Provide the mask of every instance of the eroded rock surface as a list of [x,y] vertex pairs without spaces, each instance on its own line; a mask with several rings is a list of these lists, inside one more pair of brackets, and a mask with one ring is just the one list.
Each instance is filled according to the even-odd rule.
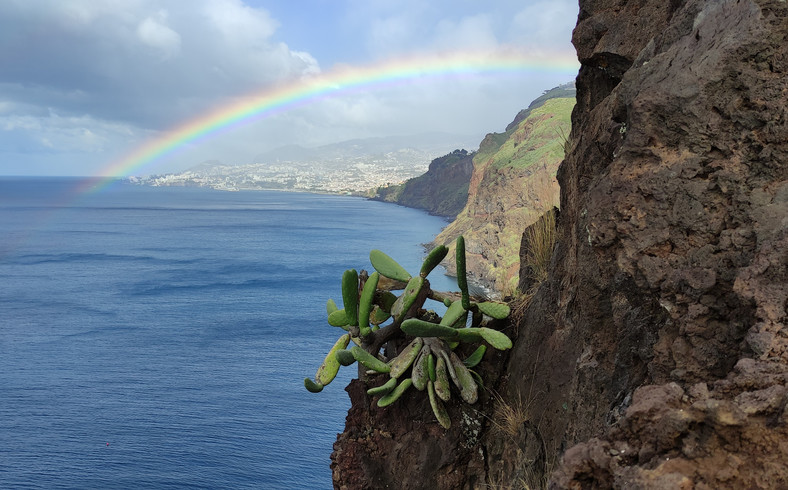
[[[385,459],[389,474],[412,475],[425,468],[438,468],[422,487],[414,475],[401,488],[470,488],[488,483],[502,487],[550,484],[551,488],[788,488],[788,326],[788,40],[788,4],[783,0],[582,0],[574,41],[581,64],[568,154],[557,173],[562,192],[559,237],[548,280],[542,284],[527,309],[516,312],[518,336],[496,389],[503,401],[485,404],[481,436],[471,452],[458,451],[446,459],[446,447],[458,447],[458,435],[434,433],[428,409],[408,409],[383,423],[389,433],[401,430],[377,457]],[[506,431],[500,406],[519,407],[524,417]],[[367,442],[347,446],[348,431],[340,437],[335,455],[352,447],[363,457]],[[368,470],[347,488],[374,487]],[[437,475],[464,471],[464,480],[441,480]],[[348,429],[372,425],[350,414]],[[441,459],[427,457],[440,446]],[[356,411],[364,401],[354,399]]]
[[[526,324],[529,339],[521,338],[513,362],[539,344],[551,360],[540,367],[549,406],[542,429],[557,451],[568,448],[552,484],[556,488],[774,488],[786,485],[788,453],[786,418],[788,251],[788,4],[781,1],[659,1],[619,2],[583,0],[574,39],[582,66],[577,82],[578,104],[573,117],[572,150],[558,173],[562,189],[561,237],[554,274],[545,295],[559,306],[540,334],[532,326],[543,312],[531,309]],[[559,417],[561,403],[569,404],[564,417]]]

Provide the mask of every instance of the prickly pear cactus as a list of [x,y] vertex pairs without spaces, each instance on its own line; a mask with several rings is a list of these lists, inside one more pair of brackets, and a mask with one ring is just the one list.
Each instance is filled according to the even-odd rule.
[[[343,309],[339,308],[333,300],[327,300],[327,324],[342,329],[342,333],[318,369],[314,380],[306,377],[303,384],[311,392],[319,392],[334,379],[340,367],[358,363],[359,377],[365,380],[371,376],[388,376],[388,381],[368,389],[367,394],[377,398],[377,406],[384,407],[393,404],[413,387],[419,392],[427,391],[430,405],[439,424],[447,430],[452,426],[445,404],[457,399],[472,405],[477,401],[480,378],[472,369],[482,361],[488,345],[494,349],[505,350],[512,347],[512,342],[506,334],[488,326],[492,321],[506,319],[509,314],[509,306],[503,303],[476,300],[470,295],[466,276],[464,239],[461,235],[457,240],[455,257],[458,274],[457,281],[460,292],[440,292],[431,290],[427,276],[448,255],[448,247],[438,246],[428,254],[418,274],[414,276],[382,251],[374,250],[370,253],[370,261],[375,270],[371,275],[350,269],[342,277]],[[454,349],[461,343],[479,344],[477,349],[465,359],[460,359]],[[443,303],[447,308],[443,318],[424,308],[427,300]],[[388,359],[381,353],[392,351],[394,342],[401,344],[403,338],[409,343]],[[452,390],[460,396],[453,398]],[[398,296],[392,291],[402,291]]]

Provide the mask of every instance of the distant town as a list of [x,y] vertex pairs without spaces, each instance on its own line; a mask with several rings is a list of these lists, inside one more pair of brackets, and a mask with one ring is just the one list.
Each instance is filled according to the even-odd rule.
[[431,160],[439,155],[413,149],[403,149],[382,154],[304,161],[278,161],[271,163],[258,163],[242,165],[204,164],[184,172],[131,178],[134,183],[153,186],[199,186],[229,191],[275,189],[327,193],[358,194],[377,187],[401,182],[426,172]]

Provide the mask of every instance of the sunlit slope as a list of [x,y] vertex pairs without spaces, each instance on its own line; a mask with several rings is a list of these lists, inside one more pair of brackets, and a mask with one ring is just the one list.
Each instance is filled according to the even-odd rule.
[[[525,118],[512,124],[506,132],[487,134],[473,160],[474,169],[470,184],[467,204],[454,221],[436,238],[435,242],[450,245],[460,233],[465,236],[471,279],[500,292],[511,292],[517,283],[519,267],[519,251],[523,230],[548,209],[558,204],[558,186],[554,176],[564,155],[564,146],[570,132],[570,116],[575,103],[574,95],[568,97],[565,89],[553,89],[540,99],[541,105],[529,109]],[[549,98],[551,92],[563,96]],[[446,264],[451,271],[452,264]]]

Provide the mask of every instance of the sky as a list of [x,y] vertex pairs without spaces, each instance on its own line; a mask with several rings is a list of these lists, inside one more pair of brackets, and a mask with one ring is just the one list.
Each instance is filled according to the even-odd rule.
[[[281,146],[295,144],[310,147],[358,138],[439,132],[466,135],[479,142],[487,132],[502,131],[518,112],[545,90],[573,80],[578,67],[570,36],[577,19],[577,0],[194,0],[1,0],[0,5],[0,175],[143,175],[179,171],[211,159],[230,164],[254,163],[256,155]],[[447,59],[460,60],[469,58],[534,60],[536,68],[484,69],[484,62],[469,70],[439,70],[430,74],[429,65]],[[251,107],[257,99],[294,88],[297,98],[268,111],[261,110],[226,124],[232,107]],[[416,66],[420,69],[403,78],[374,77],[375,73],[395,74],[403,67]],[[299,88],[314,82],[326,84],[311,97]],[[186,126],[199,119],[208,121],[199,136]],[[342,75],[355,70],[365,74],[360,77]]]

